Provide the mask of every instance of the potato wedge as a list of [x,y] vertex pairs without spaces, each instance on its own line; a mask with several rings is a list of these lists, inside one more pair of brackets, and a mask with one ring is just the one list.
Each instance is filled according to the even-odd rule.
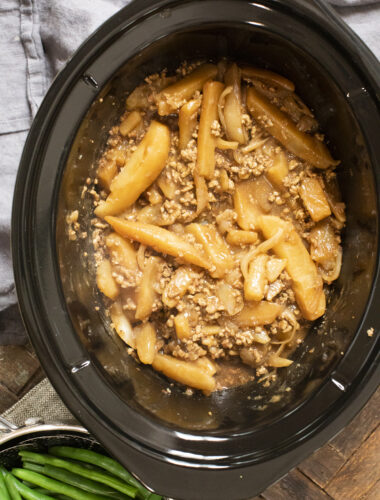
[[95,210],[95,214],[99,217],[103,218],[107,215],[115,215],[121,213],[134,203],[143,191],[149,187],[159,175],[165,166],[168,157],[170,146],[170,132],[167,126],[152,120],[150,127],[134,153],[132,155],[119,173],[113,180],[110,186],[111,193],[105,201],[101,201]]
[[96,280],[98,288],[102,293],[114,301],[118,297],[120,290],[118,285],[112,275],[112,267],[109,259],[106,258],[99,263],[96,272]]
[[115,161],[111,162],[105,162],[100,165],[97,171],[97,176],[99,180],[101,186],[108,191],[110,190],[110,186],[114,177],[115,177],[118,171],[117,165]]
[[257,232],[252,231],[236,230],[232,230],[227,233],[226,240],[230,245],[240,246],[245,245],[252,244],[256,242],[258,237]]
[[160,175],[157,180],[157,184],[159,188],[167,199],[174,199],[176,196],[176,192],[178,188],[177,184],[175,182],[172,177],[170,170],[165,169]]
[[161,117],[175,112],[187,101],[192,98],[196,91],[200,91],[205,83],[206,82],[216,77],[217,72],[217,68],[215,65],[206,63],[200,66],[191,73],[182,79],[174,83],[163,90],[157,95],[156,100],[158,108],[158,112]]
[[310,233],[310,252],[312,259],[326,269],[330,269],[333,268],[340,248],[339,242],[336,237],[333,228],[328,220],[324,220],[315,226]]
[[259,224],[265,238],[268,239],[275,235],[282,227],[287,232],[285,237],[273,247],[274,253],[280,258],[286,260],[286,269],[292,280],[292,286],[296,299],[298,305],[304,317],[309,320],[314,320],[323,315],[326,307],[326,301],[323,286],[323,282],[311,257],[294,227],[291,223],[274,216],[261,216]]
[[247,106],[254,119],[257,121],[288,150],[300,158],[310,163],[314,166],[321,169],[325,169],[329,167],[340,164],[332,158],[325,144],[314,137],[298,130],[295,123],[284,113],[279,108],[272,104],[269,100],[251,87],[247,91]]
[[185,266],[179,266],[173,274],[169,282],[166,286],[162,294],[162,300],[165,305],[170,308],[175,307],[180,299],[184,296],[188,289],[188,288],[194,280],[194,273],[189,267]]
[[120,133],[122,136],[126,136],[139,125],[142,123],[142,117],[140,112],[136,110],[128,114],[126,118],[120,123],[119,127]]
[[211,180],[213,178],[215,167],[215,157],[216,137],[212,135],[212,131],[211,129],[214,122],[218,120],[218,101],[224,87],[222,83],[214,81],[205,83],[203,90],[203,96],[198,135],[198,148],[196,168],[199,175]]
[[256,79],[263,80],[285,89],[293,92],[295,89],[294,83],[282,76],[274,72],[267,70],[250,66],[242,66],[241,71],[242,77],[248,79]]
[[223,277],[234,265],[234,261],[231,253],[227,245],[214,226],[210,224],[201,224],[193,223],[186,226],[186,231],[190,232],[194,236],[198,243],[202,244],[205,253],[211,263],[215,266],[215,270],[211,275],[218,277]]
[[137,109],[145,109],[152,105],[154,98],[157,94],[159,92],[166,87],[172,84],[176,81],[176,77],[161,76],[153,81],[152,83],[145,83],[136,87],[130,94],[127,98],[126,103],[126,109],[131,111]]
[[134,329],[135,337],[136,348],[138,356],[141,362],[145,364],[152,364],[156,353],[156,331],[154,327],[151,323],[148,322]]
[[160,259],[156,257],[150,257],[145,265],[141,282],[137,290],[137,304],[135,316],[137,320],[144,320],[148,318],[152,312],[154,303],[157,297],[157,294],[155,290],[155,286],[158,279],[158,274]]
[[236,185],[235,191],[233,197],[235,211],[237,214],[237,223],[242,229],[248,231],[256,228],[258,219],[261,215],[269,212],[271,208],[268,198],[273,188],[263,175],[255,180],[244,181]]
[[192,334],[188,317],[189,316],[185,313],[181,313],[174,317],[174,324],[176,332],[177,338],[181,340],[184,339],[189,338]]
[[270,182],[277,188],[282,188],[284,179],[288,174],[289,169],[288,168],[288,161],[286,155],[283,151],[281,151],[275,155],[273,159],[273,164],[267,170],[266,174]]
[[171,356],[161,354],[157,352],[152,365],[154,369],[161,372],[169,378],[188,386],[210,393],[215,389],[215,379],[207,373],[207,371],[194,362],[189,362],[177,359]]
[[242,119],[241,87],[241,79],[240,70],[237,65],[234,63],[227,68],[224,79],[226,87],[231,85],[232,91],[226,96],[224,106],[224,116],[227,138],[231,141],[236,141],[241,144],[244,144],[247,140],[247,134]]
[[198,116],[198,111],[200,107],[201,101],[200,99],[195,99],[189,101],[180,108],[178,121],[179,129],[179,148],[182,150],[186,148],[196,128]]
[[264,297],[264,291],[268,281],[266,273],[266,266],[268,259],[268,255],[264,254],[258,254],[254,259],[249,266],[248,274],[244,281],[244,295],[246,300],[251,301],[261,301]]
[[131,242],[122,237],[114,232],[109,234],[106,238],[106,246],[108,247],[112,264],[115,265],[119,265],[125,268],[130,270],[137,271],[138,267],[136,257],[136,251],[133,246]]
[[197,215],[201,214],[208,205],[209,201],[208,200],[208,189],[207,184],[204,177],[200,176],[195,170],[194,172],[194,180],[196,196],[197,204]]
[[129,238],[151,247],[160,253],[167,254],[203,268],[209,269],[212,265],[207,258],[200,254],[199,250],[195,248],[189,243],[176,234],[160,227],[148,224],[130,221],[115,217],[107,216],[105,219],[113,228],[117,233],[126,238]]
[[216,363],[206,356],[199,358],[194,362],[194,363],[207,373],[208,375],[213,376],[217,371],[217,367]]
[[286,263],[285,259],[281,259],[274,257],[270,257],[266,265],[266,269],[268,281],[271,283],[275,281],[279,276],[284,269],[285,269]]
[[278,316],[284,311],[285,307],[277,303],[264,301],[254,302],[250,305],[246,305],[241,312],[234,316],[236,323],[243,327],[251,327],[269,324],[273,323]]
[[302,182],[299,191],[300,196],[305,206],[311,217],[314,222],[318,222],[332,214],[331,212],[329,204],[322,187],[318,179],[314,177],[306,177]]

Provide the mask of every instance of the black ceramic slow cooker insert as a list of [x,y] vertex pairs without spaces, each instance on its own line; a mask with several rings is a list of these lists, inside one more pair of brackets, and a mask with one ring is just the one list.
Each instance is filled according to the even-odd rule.
[[[41,106],[26,143],[18,176],[14,201],[12,245],[18,296],[26,327],[46,373],[71,411],[120,462],[159,492],[177,499],[233,500],[253,497],[339,431],[366,402],[380,379],[377,365],[380,291],[378,279],[379,251],[378,247],[380,162],[379,64],[359,39],[321,2],[259,0],[252,2],[245,0],[159,1],[135,0],[103,25],[77,52],[56,79]],[[315,323],[305,342],[295,351],[293,365],[279,371],[278,381],[267,390],[255,383],[205,396],[199,394],[189,398],[175,385],[167,392],[168,381],[148,367],[139,365],[125,353],[124,344],[112,333],[94,277],[93,265],[82,256],[93,252],[90,241],[69,242],[65,234],[66,211],[79,209],[83,231],[90,230],[89,199],[80,196],[86,178],[95,174],[96,163],[105,145],[108,131],[122,113],[126,96],[145,76],[163,68],[174,69],[184,60],[206,59],[216,61],[222,57],[274,70],[294,81],[299,95],[314,111],[335,158],[340,158],[339,180],[347,207],[347,222],[343,242],[343,265],[341,275],[334,287],[325,316]]]

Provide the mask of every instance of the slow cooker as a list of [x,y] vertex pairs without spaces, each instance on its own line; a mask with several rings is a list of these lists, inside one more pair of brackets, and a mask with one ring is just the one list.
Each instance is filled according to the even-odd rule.
[[[359,39],[321,2],[262,0],[135,0],[99,28],[78,50],[54,82],[42,104],[30,132],[21,161],[14,197],[12,233],[13,256],[17,291],[24,322],[43,367],[61,397],[80,422],[89,429],[112,455],[157,492],[178,499],[233,500],[255,496],[339,431],[363,405],[379,383],[378,344],[380,291],[378,234],[379,230],[380,148],[379,63]],[[334,157],[342,160],[337,172],[348,214],[343,241],[343,267],[323,318],[315,323],[305,341],[293,354],[294,364],[281,370],[277,382],[268,389],[254,383],[204,396],[199,393],[189,398],[180,387],[172,385],[149,367],[140,365],[127,355],[123,344],[113,333],[96,287],[91,256],[93,251],[90,238],[73,242],[67,239],[64,220],[68,211],[79,209],[83,231],[90,231],[89,198],[81,194],[86,178],[95,174],[96,163],[106,142],[108,131],[123,110],[126,95],[147,75],[166,67],[170,72],[183,60],[217,60],[224,57],[274,70],[294,81],[299,95],[314,110]]]

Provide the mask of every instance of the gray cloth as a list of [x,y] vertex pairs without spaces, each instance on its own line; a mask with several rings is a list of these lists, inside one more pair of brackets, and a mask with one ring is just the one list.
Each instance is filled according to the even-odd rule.
[[[78,424],[75,419],[63,403],[46,377],[21,399],[5,412],[1,415],[6,419],[15,425],[20,426],[24,425],[28,419],[38,418],[44,423]],[[1,422],[0,424],[0,433],[1,431]]]
[[[16,302],[9,246],[10,242],[10,225],[12,196],[16,172],[27,131],[50,82],[78,46],[93,30],[114,13],[129,2],[129,0],[31,0],[0,0],[0,171],[1,175],[0,192],[0,311],[8,307]],[[339,7],[338,11],[343,17],[371,48],[378,57],[380,56],[380,31],[377,26],[380,21],[380,3],[369,0],[330,0],[333,4],[347,7]],[[0,343],[5,341],[0,330]]]

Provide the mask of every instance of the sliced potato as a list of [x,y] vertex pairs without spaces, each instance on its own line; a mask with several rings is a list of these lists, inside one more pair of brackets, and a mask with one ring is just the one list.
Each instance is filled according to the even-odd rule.
[[157,184],[159,188],[162,192],[166,198],[170,199],[170,200],[175,198],[178,187],[174,180],[173,179],[170,172],[166,168],[157,179]]
[[333,160],[326,146],[320,141],[314,137],[298,130],[295,123],[284,113],[280,109],[274,105],[265,97],[255,90],[251,86],[247,91],[247,107],[254,118],[259,123],[288,150],[300,158],[310,163],[317,168],[325,169],[331,166],[336,166],[339,162]]
[[190,325],[188,317],[188,316],[185,312],[177,315],[174,319],[174,324],[176,332],[177,338],[181,340],[184,339],[189,338],[192,334]]
[[268,255],[264,254],[258,254],[249,265],[248,274],[245,278],[244,283],[244,295],[246,300],[251,301],[261,301],[264,297],[264,291],[268,281],[266,273],[266,266],[268,259]]
[[285,268],[286,264],[286,260],[273,257],[270,257],[266,265],[266,271],[268,280],[270,283],[274,282]]
[[242,117],[241,88],[241,79],[240,70],[236,64],[237,63],[232,63],[226,71],[224,79],[226,87],[231,85],[232,91],[226,96],[224,106],[224,118],[227,136],[230,141],[236,141],[241,144],[244,144],[247,140],[247,136],[243,122]]
[[194,363],[207,373],[208,375],[213,376],[217,371],[217,367],[216,363],[206,356],[197,359]]
[[198,135],[198,147],[196,168],[199,175],[209,179],[213,178],[215,167],[215,156],[216,138],[212,133],[212,126],[214,122],[218,121],[218,101],[224,87],[222,83],[214,81],[210,81],[205,84],[203,88],[203,96]]
[[212,64],[204,64],[195,69],[194,71],[182,79],[174,83],[163,90],[157,95],[156,99],[159,115],[163,116],[175,112],[187,101],[192,98],[196,91],[200,91],[205,83],[215,77],[217,73],[217,67]]
[[144,320],[148,318],[152,312],[154,303],[157,297],[157,294],[155,288],[158,278],[160,259],[156,257],[150,257],[147,261],[143,270],[143,276],[137,291],[137,305],[135,317],[139,320]]
[[251,327],[269,324],[273,323],[278,316],[283,312],[285,308],[281,305],[276,303],[264,301],[260,301],[245,306],[241,312],[234,316],[236,323],[243,327]]
[[232,230],[227,233],[226,240],[230,245],[245,245],[252,244],[256,242],[258,237],[257,232],[252,231],[236,230]]
[[278,74],[268,70],[257,68],[250,66],[242,66],[241,69],[242,77],[245,78],[250,79],[252,78],[266,81],[280,87],[293,92],[295,89],[294,83],[282,76]]
[[154,327],[151,323],[148,322],[134,329],[135,337],[136,348],[138,356],[141,362],[145,364],[152,364],[156,353],[156,331]]
[[185,266],[181,266],[174,271],[169,282],[166,286],[162,294],[162,300],[165,305],[171,308],[176,306],[179,300],[184,296],[187,291],[189,286],[194,280],[194,273],[189,267]]
[[154,225],[131,221],[119,218],[109,216],[104,219],[113,227],[116,232],[122,236],[139,242],[152,248],[161,253],[171,255],[192,264],[208,269],[211,267],[210,262],[194,247],[175,233]]
[[340,245],[329,220],[324,220],[316,225],[310,232],[310,253],[313,260],[324,267],[327,270],[333,268],[339,251]]
[[152,104],[157,93],[164,88],[174,83],[177,77],[169,77],[163,76],[156,79],[151,83],[147,83],[140,85],[133,90],[128,97],[126,101],[126,108],[131,111],[137,109],[144,109],[149,108]]
[[131,242],[122,237],[118,234],[112,231],[106,238],[106,244],[108,248],[110,253],[110,257],[113,265],[119,265],[127,269],[130,269],[136,271],[138,270],[136,255],[136,251],[133,246]]
[[95,210],[95,214],[99,217],[103,218],[107,215],[116,215],[121,213],[133,204],[138,198],[142,192],[150,186],[159,175],[165,166],[168,157],[170,146],[170,132],[167,126],[161,124],[153,120],[147,132],[134,153],[130,157],[126,164],[119,173],[112,181],[110,188],[111,192],[105,201],[101,201]]
[[139,125],[142,123],[142,116],[140,112],[136,110],[128,114],[126,118],[120,123],[119,127],[120,133],[122,136],[126,136],[132,131]]
[[102,293],[114,301],[118,297],[120,290],[118,285],[112,275],[112,267],[109,259],[105,258],[99,264],[97,268],[96,276],[96,280],[98,288]]
[[215,389],[215,379],[207,373],[207,371],[194,362],[189,362],[177,359],[171,356],[161,354],[157,353],[152,364],[154,369],[161,372],[169,378],[177,381],[185,385],[210,393]]
[[179,148],[182,150],[186,148],[196,128],[198,116],[198,112],[201,103],[200,99],[195,99],[189,101],[180,108],[178,121],[179,131]]
[[234,265],[234,261],[231,253],[227,245],[214,226],[210,224],[201,224],[193,223],[185,227],[186,231],[190,232],[196,239],[198,243],[202,244],[205,253],[211,263],[215,266],[215,271],[211,273],[218,277],[223,277]]
[[273,164],[267,170],[267,174],[268,178],[272,184],[278,188],[282,188],[284,179],[288,174],[288,161],[286,155],[283,151],[281,151],[275,155],[273,159]]
[[292,280],[292,285],[298,305],[304,317],[309,320],[314,320],[323,315],[326,307],[326,301],[323,286],[323,282],[311,257],[294,227],[291,223],[274,216],[261,216],[259,224],[264,236],[268,239],[275,235],[281,228],[285,230],[286,236],[279,241],[273,248],[276,255],[282,259],[286,259],[286,269]]
[[194,175],[194,181],[196,194],[197,204],[197,215],[201,214],[208,205],[208,189],[207,184],[204,177],[200,176],[195,170]]
[[244,181],[236,185],[233,197],[235,211],[237,214],[237,223],[242,229],[248,231],[257,228],[258,218],[263,214],[268,213],[271,209],[271,205],[268,200],[269,195],[272,191],[272,187],[263,175],[262,176],[257,179],[253,180]]
[[118,171],[117,165],[115,161],[109,161],[107,162],[103,162],[99,167],[97,171],[97,176],[102,187],[109,191],[113,179],[116,175]]
[[314,222],[318,222],[332,214],[331,213],[330,207],[322,187],[318,179],[314,177],[306,177],[302,182],[299,191],[300,196],[305,206],[311,217]]

